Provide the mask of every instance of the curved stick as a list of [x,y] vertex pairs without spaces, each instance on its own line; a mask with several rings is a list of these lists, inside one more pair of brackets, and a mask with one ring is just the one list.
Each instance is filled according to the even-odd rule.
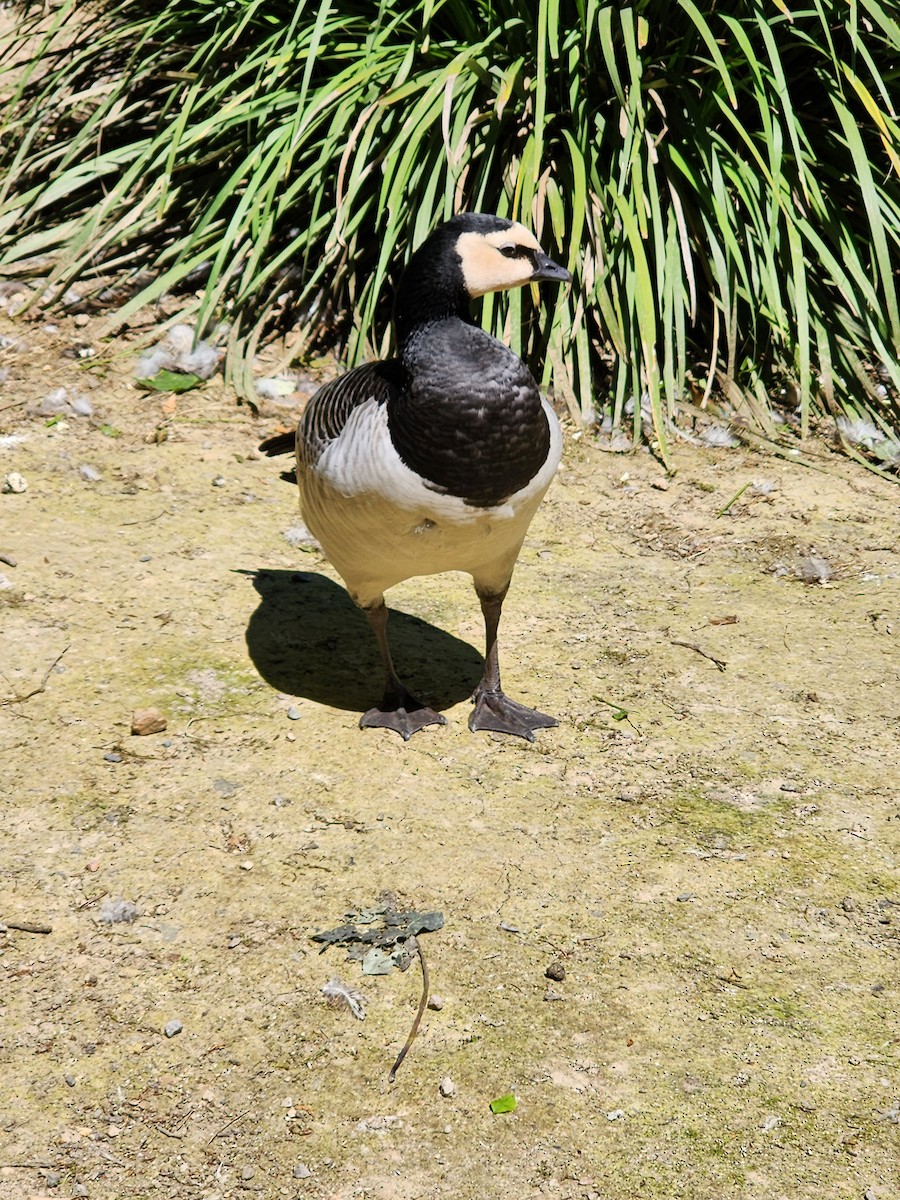
[[422,970],[423,988],[418,1010],[406,1041],[395,1061],[388,1077],[388,1082],[393,1084],[397,1072],[412,1044],[416,1036],[427,1004],[429,992],[429,977],[425,959],[420,943],[416,940],[417,950]]

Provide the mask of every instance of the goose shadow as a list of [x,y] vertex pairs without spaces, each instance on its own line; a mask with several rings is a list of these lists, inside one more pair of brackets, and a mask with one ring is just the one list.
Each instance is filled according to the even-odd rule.
[[[346,710],[363,712],[381,699],[384,677],[377,645],[364,615],[352,602],[344,588],[319,573],[269,569],[235,572],[250,578],[261,600],[247,623],[246,640],[250,658],[263,680],[280,692]],[[399,676],[424,701],[439,710],[468,699],[482,676],[483,657],[469,644],[419,618],[391,609],[389,624],[391,651]]]

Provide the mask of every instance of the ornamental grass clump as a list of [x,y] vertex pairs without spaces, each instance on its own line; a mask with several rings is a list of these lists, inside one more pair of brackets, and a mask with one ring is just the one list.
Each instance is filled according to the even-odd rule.
[[[898,22],[892,5],[748,0],[660,2],[425,0],[400,6],[333,0],[312,4],[256,0],[170,0],[160,3],[65,0],[49,7],[19,3],[3,60],[0,219],[0,275],[41,278],[40,303],[62,303],[70,287],[91,288],[121,321],[164,294],[180,297],[180,312],[202,331],[228,320],[227,371],[242,393],[252,394],[252,359],[261,338],[290,326],[301,331],[300,348],[337,343],[350,363],[388,351],[391,286],[412,249],[436,223],[462,208],[493,212],[525,221],[576,280],[543,315],[526,292],[486,299],[481,320],[540,368],[575,417],[650,436],[666,459],[679,415],[715,401],[736,430],[775,438],[787,417],[805,434],[816,417],[843,418],[836,432],[850,452],[891,472],[900,412]],[[863,420],[878,434],[853,442],[840,431]]]

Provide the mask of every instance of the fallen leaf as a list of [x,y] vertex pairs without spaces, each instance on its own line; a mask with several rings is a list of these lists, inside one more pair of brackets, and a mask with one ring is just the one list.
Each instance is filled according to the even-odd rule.
[[149,390],[162,391],[178,393],[190,390],[198,386],[201,382],[200,377],[192,373],[184,373],[161,369],[154,377],[140,379],[136,381],[139,386]]

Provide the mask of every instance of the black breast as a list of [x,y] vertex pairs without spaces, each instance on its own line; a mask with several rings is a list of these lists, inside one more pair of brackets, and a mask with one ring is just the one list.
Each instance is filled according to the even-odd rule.
[[442,321],[414,336],[403,349],[407,385],[387,402],[391,438],[403,462],[437,490],[462,498],[469,505],[483,507],[496,506],[528,484],[546,461],[550,443],[550,431],[534,378],[520,359],[500,343],[476,327],[455,318]]

